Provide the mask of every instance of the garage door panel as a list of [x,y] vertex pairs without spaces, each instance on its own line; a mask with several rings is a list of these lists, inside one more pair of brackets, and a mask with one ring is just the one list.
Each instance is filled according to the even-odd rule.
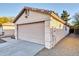
[[44,32],[45,32],[44,27],[44,22],[42,22],[40,23],[27,24],[23,25],[18,25],[18,37],[19,39],[28,41],[37,43],[42,44],[44,44],[45,35]]

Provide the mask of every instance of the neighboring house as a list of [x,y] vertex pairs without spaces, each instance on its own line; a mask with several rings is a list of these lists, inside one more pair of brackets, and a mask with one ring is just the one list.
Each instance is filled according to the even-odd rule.
[[14,23],[8,22],[6,23],[1,24],[3,25],[3,29],[6,30],[10,30],[15,29],[15,27]]
[[14,23],[8,22],[9,23],[4,23],[2,24],[3,28],[4,36],[10,36],[14,35],[15,30],[15,26]]
[[68,35],[69,31],[69,25],[68,27],[65,23],[65,21],[64,21],[59,17],[51,11],[42,9],[28,7],[24,7],[26,8],[22,8],[24,9],[19,13],[15,19],[14,23],[16,24],[15,31],[15,38],[18,40],[24,40],[36,43],[45,45],[45,47],[49,49],[53,47],[63,38],[67,35]]

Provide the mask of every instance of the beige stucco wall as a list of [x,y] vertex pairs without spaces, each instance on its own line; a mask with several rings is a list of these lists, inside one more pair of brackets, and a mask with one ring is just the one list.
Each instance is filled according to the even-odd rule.
[[51,34],[50,27],[50,21],[45,21],[45,47],[49,49],[52,48],[52,43],[53,45],[52,41],[53,43],[51,35],[50,32]]
[[26,16],[25,12],[23,13],[21,17],[17,20],[16,24],[20,24],[27,23],[36,22],[40,21],[49,20],[49,16],[48,15],[37,12],[29,11],[28,16],[28,18],[24,17]]
[[[62,39],[67,35],[69,34],[69,27],[57,21],[53,18],[51,18],[50,23],[50,29],[51,33],[50,33],[53,40],[53,44],[51,44],[53,48],[54,46],[55,45]],[[52,40],[51,39],[51,41],[52,41]]]

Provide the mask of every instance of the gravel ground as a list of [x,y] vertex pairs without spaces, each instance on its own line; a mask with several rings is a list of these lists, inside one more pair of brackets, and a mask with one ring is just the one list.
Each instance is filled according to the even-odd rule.
[[46,48],[41,51],[37,54],[35,55],[38,56],[79,56],[79,35],[70,34],[69,36],[62,40],[53,48],[48,50],[47,48],[46,50]]

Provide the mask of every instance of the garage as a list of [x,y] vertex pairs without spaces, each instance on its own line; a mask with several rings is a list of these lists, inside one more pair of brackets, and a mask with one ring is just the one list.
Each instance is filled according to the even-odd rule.
[[44,22],[34,22],[34,23],[20,24],[17,26],[18,28],[17,32],[18,30],[18,39],[23,40],[24,40],[36,43],[40,44],[44,44],[45,42],[45,27]]
[[[29,42],[41,44],[45,46],[45,48],[48,48],[49,49],[53,47],[63,38],[67,35],[68,35],[69,31],[69,27],[66,23],[65,25],[65,21],[64,21],[53,12],[51,10],[47,10],[35,8],[29,7],[24,7],[21,12],[17,15],[13,23],[15,23],[15,39],[18,40],[22,40],[29,41]],[[67,30],[65,27],[63,26],[67,26]]]

